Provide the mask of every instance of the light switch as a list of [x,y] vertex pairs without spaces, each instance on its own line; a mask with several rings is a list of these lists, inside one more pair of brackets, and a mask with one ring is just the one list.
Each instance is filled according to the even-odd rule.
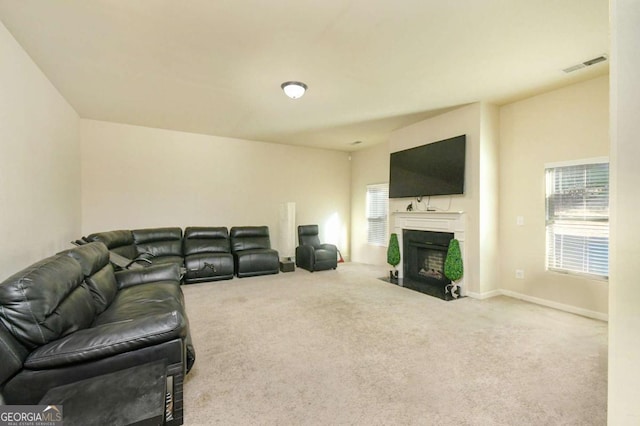
[[523,226],[524,224],[524,217],[522,216],[517,216],[516,220],[516,224],[519,226]]

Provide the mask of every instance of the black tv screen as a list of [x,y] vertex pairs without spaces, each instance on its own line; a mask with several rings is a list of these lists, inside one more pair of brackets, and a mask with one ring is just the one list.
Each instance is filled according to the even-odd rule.
[[456,137],[397,152],[391,154],[390,161],[389,198],[401,198],[442,195],[464,194],[466,135]]

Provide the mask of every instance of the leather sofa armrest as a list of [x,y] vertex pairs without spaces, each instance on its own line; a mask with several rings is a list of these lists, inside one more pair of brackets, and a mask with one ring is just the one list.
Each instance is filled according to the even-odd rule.
[[328,250],[333,251],[337,253],[337,248],[334,244],[324,243],[325,244],[320,244],[319,248],[326,250]]
[[308,245],[302,245],[297,247],[295,253],[296,260],[296,264],[298,267],[302,267],[306,269],[312,268],[312,267],[315,262],[315,247]]
[[154,263],[150,260],[146,258],[140,257],[138,257],[130,261],[125,265],[124,269],[137,268],[143,267],[142,263],[144,263],[148,264],[145,266],[151,265]]
[[181,274],[179,265],[172,263],[169,264],[157,265],[141,269],[130,269],[116,272],[116,280],[120,289],[131,286],[161,281],[174,281],[179,283]]

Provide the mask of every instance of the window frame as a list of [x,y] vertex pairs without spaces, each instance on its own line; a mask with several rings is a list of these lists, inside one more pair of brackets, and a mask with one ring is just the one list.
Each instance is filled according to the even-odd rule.
[[[606,219],[602,218],[596,219],[592,217],[587,219],[577,214],[573,216],[565,216],[564,218],[550,217],[550,197],[553,193],[555,182],[550,182],[549,172],[557,168],[583,166],[610,163],[608,157],[598,157],[585,159],[550,163],[544,164],[545,186],[545,271],[581,277],[595,280],[608,281],[610,270],[610,232],[610,168],[609,168],[606,181],[607,197]],[[590,233],[599,234],[606,234],[607,254],[606,267],[607,271],[606,275],[594,272],[585,271],[585,259],[582,260],[582,272],[568,267],[558,266],[552,262],[555,252],[551,253],[552,247],[551,236],[562,235],[563,239],[569,236],[588,238]],[[582,240],[579,251],[585,253],[589,251],[589,244],[587,240]],[[567,230],[573,227],[575,234],[557,232],[549,227],[556,227]],[[598,243],[593,243],[596,248]],[[604,238],[603,235],[596,238]],[[553,244],[557,244],[555,238]]]
[[[388,245],[388,209],[389,199],[388,195],[389,187],[388,181],[384,183],[370,184],[366,184],[365,214],[365,218],[367,222],[367,228],[366,232],[367,236],[367,244],[372,246],[385,247]],[[381,233],[377,233],[379,240],[372,241],[372,231],[371,226],[372,222],[383,224],[383,230]],[[373,192],[380,192],[384,195],[385,193],[387,197],[377,201],[376,205],[371,204],[374,200],[371,199]],[[371,216],[372,210],[379,210],[382,207],[382,215]]]

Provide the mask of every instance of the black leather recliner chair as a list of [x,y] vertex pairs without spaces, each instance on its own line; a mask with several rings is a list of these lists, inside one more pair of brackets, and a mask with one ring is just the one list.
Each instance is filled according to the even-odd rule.
[[271,248],[268,226],[246,226],[244,227],[232,227],[230,231],[231,246],[236,274],[239,278],[244,277],[269,274],[275,274],[279,273],[279,255],[277,251]]
[[227,279],[233,278],[234,272],[234,266],[233,257],[230,251],[229,233],[226,227],[187,227],[184,232],[183,249],[186,271],[184,278],[185,283],[194,283]]
[[299,245],[296,249],[296,265],[311,272],[316,271],[332,269],[337,269],[337,247],[332,244],[322,244],[319,239],[318,234],[318,225],[302,225],[298,227],[298,235]]

